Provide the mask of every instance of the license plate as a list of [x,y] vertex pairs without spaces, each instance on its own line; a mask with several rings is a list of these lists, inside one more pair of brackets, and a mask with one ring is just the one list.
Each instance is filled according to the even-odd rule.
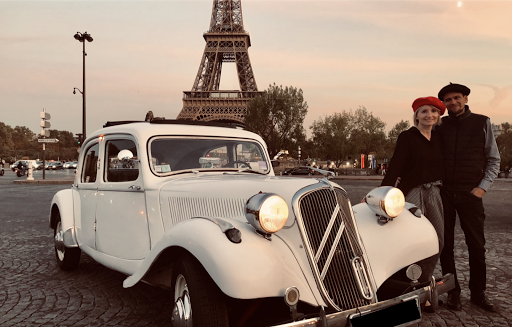
[[408,326],[411,324],[416,323],[421,321],[421,315],[418,296],[414,296],[414,297],[405,301],[390,307],[366,313],[358,314],[354,314],[349,317],[352,326],[355,327],[376,326],[383,327],[391,327]]

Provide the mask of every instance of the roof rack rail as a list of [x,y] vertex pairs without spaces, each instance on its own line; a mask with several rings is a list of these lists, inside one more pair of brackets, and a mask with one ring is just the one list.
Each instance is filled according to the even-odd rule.
[[[217,127],[232,128],[240,128],[245,129],[245,125],[239,122],[216,122],[212,121],[208,122],[202,121],[184,120],[163,119],[155,119],[148,122],[151,124],[167,124],[188,125],[211,126]],[[103,126],[104,128],[107,127],[135,123],[142,123],[147,121],[107,121]]]
[[152,124],[170,124],[189,125],[212,126],[216,127],[235,128],[240,127],[245,129],[245,125],[238,122],[237,123],[223,122],[217,122],[213,121],[207,122],[203,121],[185,120],[163,119],[156,120],[156,119],[149,122]]
[[136,123],[145,122],[143,121],[107,121],[103,126],[104,128],[112,126],[127,124]]

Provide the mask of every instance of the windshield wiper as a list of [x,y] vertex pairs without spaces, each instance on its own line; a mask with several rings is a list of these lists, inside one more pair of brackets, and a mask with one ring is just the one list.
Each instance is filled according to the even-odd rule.
[[239,169],[238,172],[248,172],[252,173],[261,174],[265,175],[265,173],[262,173],[262,172],[247,168],[243,168],[245,169]]

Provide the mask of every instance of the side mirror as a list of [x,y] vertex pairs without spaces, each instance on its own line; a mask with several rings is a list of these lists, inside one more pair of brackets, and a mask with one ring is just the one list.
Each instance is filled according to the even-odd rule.
[[281,163],[277,160],[271,160],[272,167],[275,168],[279,166],[280,164]]

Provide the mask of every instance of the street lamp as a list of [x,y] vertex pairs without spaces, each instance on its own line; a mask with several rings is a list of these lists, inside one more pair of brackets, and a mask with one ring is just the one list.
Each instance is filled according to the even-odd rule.
[[[85,41],[92,42],[93,38],[87,32],[83,33],[77,32],[74,36],[74,38],[82,43],[83,43],[83,85],[82,92],[78,89],[81,94],[82,94],[83,104],[83,113],[82,132],[82,136],[84,140],[86,136],[86,94],[85,71],[85,56],[87,55],[85,51]],[[74,88],[73,93],[76,94],[75,89],[77,89],[78,88]]]

